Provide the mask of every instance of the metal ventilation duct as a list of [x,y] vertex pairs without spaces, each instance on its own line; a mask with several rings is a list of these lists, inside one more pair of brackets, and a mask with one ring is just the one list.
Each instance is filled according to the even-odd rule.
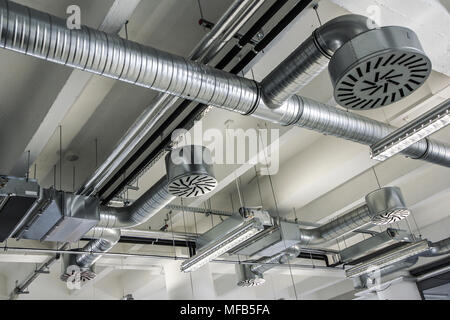
[[[255,237],[251,238],[233,251],[234,254],[269,256],[261,260],[267,259],[278,260],[285,256],[290,252],[285,251],[285,247],[294,248],[298,248],[297,246],[312,246],[325,243],[338,238],[344,235],[362,227],[367,224],[382,221],[388,223],[394,221],[391,219],[385,219],[386,212],[395,212],[399,207],[405,210],[400,189],[396,187],[386,187],[375,191],[369,194],[366,200],[369,199],[368,203],[349,212],[322,226],[311,229],[300,228],[296,223],[281,221],[275,227],[267,229],[266,231]],[[382,236],[378,243],[373,244],[378,246],[390,241],[393,236],[401,236],[398,234],[394,235],[388,234],[387,238]],[[252,267],[252,270],[263,273],[264,265]],[[348,252],[349,255],[358,253],[353,252]]]
[[377,190],[369,194],[366,198],[367,204],[352,211],[326,224],[314,229],[300,229],[301,239],[300,245],[317,245],[338,238],[363,226],[370,223],[387,224],[405,217],[402,213],[406,211],[400,189],[396,187],[385,187]]
[[[215,188],[216,184],[211,163],[206,162],[210,159],[210,154],[208,149],[201,146],[186,146],[181,148],[175,149],[166,156],[166,165],[167,175],[163,177],[141,196],[129,206],[123,207],[100,206],[100,221],[98,226],[108,228],[127,228],[139,225],[148,220],[176,198],[175,194],[183,196],[196,196],[203,195],[211,191]],[[175,163],[171,160],[175,158]],[[196,157],[191,158],[192,154]]]
[[[30,55],[46,60],[102,75],[198,102],[222,108],[242,114],[251,114],[256,117],[284,125],[296,125],[368,145],[372,145],[395,129],[389,125],[318,103],[312,100],[293,95],[281,105],[275,108],[276,103],[270,101],[266,95],[262,94],[264,87],[254,81],[190,61],[179,57],[83,26],[81,30],[68,30],[64,20],[5,0],[0,0],[0,47]],[[304,69],[313,68],[309,75],[305,74],[305,83],[317,74],[315,64],[327,64],[324,55],[328,57],[353,37],[368,30],[366,17],[347,15],[331,20],[318,29],[313,36],[315,43],[307,46],[311,50],[303,52],[308,63],[290,64],[289,58],[273,71],[279,76],[280,92],[287,88],[280,97],[288,97],[296,92],[290,84],[298,78],[282,71],[287,65],[300,71],[294,74],[303,77]],[[415,144],[401,153],[415,159],[419,159],[450,167],[450,147],[427,139]],[[263,84],[270,82],[267,78]]]
[[217,181],[214,176],[211,156],[209,151],[206,147],[200,146],[185,146],[173,150],[165,157],[169,183],[168,188],[169,192],[174,195],[180,197],[187,198],[200,196],[210,192],[217,186]]
[[405,219],[410,213],[405,204],[401,190],[397,187],[387,187],[385,188],[381,188],[372,192],[365,197],[366,203],[370,211],[374,214],[374,218],[372,219],[372,223],[379,225],[384,225],[399,221]]
[[423,51],[417,36],[412,30],[400,27],[382,27],[362,33],[346,43],[334,53],[330,61],[329,68],[331,78],[335,89],[334,94],[336,101],[344,107],[359,110],[379,108],[400,100],[409,95],[421,86],[431,74],[431,62]]
[[108,228],[94,227],[89,232],[84,235],[85,238],[94,239],[91,241],[84,247],[80,250],[88,253],[81,255],[75,256],[75,264],[82,268],[87,268],[94,264],[102,256],[89,253],[92,252],[106,252],[113,248],[120,240],[121,233],[119,229],[112,229]]
[[39,186],[35,180],[28,180],[24,178],[19,178],[0,176],[0,242],[2,242],[13,236],[23,225],[22,221],[28,216],[28,212],[33,209],[34,204],[37,202],[40,191]]

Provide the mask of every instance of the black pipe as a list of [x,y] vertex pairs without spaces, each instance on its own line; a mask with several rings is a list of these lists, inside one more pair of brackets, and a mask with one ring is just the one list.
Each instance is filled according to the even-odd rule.
[[[127,177],[120,182],[109,195],[102,200],[102,204],[106,204],[111,200],[139,174],[145,167],[145,166],[156,158],[162,149],[167,147],[171,141],[172,134],[175,130],[182,129],[190,130],[190,125],[206,110],[207,105],[202,104],[198,104],[188,116],[160,143],[160,147],[151,152]],[[177,109],[146,141],[130,158],[122,167],[105,185],[99,192],[101,198],[114,183],[114,181],[121,180],[126,171],[150,146],[153,142],[161,136],[166,128],[175,121],[178,115],[186,110],[191,101],[185,99]],[[303,0],[298,3],[258,44],[264,43],[258,48],[264,48],[312,1],[310,0]],[[275,13],[275,9],[279,10],[284,4],[286,0],[279,0],[267,10],[267,12],[256,22],[257,23],[244,34],[240,41],[240,45],[248,43],[261,29],[263,23],[267,23]],[[242,71],[252,59],[245,57],[240,62],[230,73],[236,74]],[[227,62],[223,59],[215,67],[218,69],[224,69],[223,63]],[[240,52],[241,48],[237,51],[234,47],[228,54],[233,53],[233,58]],[[265,40],[268,36],[270,40]]]
[[119,243],[134,244],[154,245],[167,246],[174,246],[179,247],[194,248],[196,247],[196,243],[192,241],[178,240],[163,239],[151,238],[143,238],[128,236],[121,236]]
[[217,65],[216,68],[223,69],[232,61],[245,45],[247,45],[252,39],[268,22],[285,4],[288,0],[277,0],[255,23],[242,37],[236,45],[231,49],[229,53],[225,55]]
[[303,0],[296,4],[288,13],[258,44],[254,47],[252,51],[248,52],[231,71],[231,73],[236,72],[236,70],[241,70],[251,61],[256,57],[258,53],[265,49],[290,23],[313,1],[311,0]]

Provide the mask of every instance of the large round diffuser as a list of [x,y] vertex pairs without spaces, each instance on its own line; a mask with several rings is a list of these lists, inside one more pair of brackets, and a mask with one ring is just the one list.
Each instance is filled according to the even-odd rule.
[[418,38],[412,30],[402,27],[392,26],[373,29],[360,34],[340,47],[331,58],[329,65],[329,71],[334,87],[334,98],[342,107],[358,110],[372,109],[386,106],[402,99],[416,90],[423,84],[430,74],[432,69],[430,60],[424,53]]

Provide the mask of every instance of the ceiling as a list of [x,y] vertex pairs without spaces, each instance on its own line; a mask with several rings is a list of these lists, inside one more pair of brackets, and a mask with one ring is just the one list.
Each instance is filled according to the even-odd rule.
[[[219,185],[216,191],[204,197],[186,202],[193,206],[211,205],[214,209],[235,210],[242,204],[254,206],[262,205],[274,214],[306,221],[323,223],[361,204],[365,195],[380,185],[398,185],[414,215],[399,226],[424,233],[433,241],[449,235],[447,230],[436,231],[440,221],[447,221],[450,214],[450,169],[398,156],[381,163],[371,160],[368,147],[299,128],[281,127],[214,108],[201,121],[202,129],[215,128],[223,131],[228,127],[245,129],[258,127],[280,129],[279,172],[271,177],[257,175],[259,167],[246,163],[238,165],[215,165]],[[27,151],[32,149],[31,176],[36,176],[42,186],[58,185],[61,179],[63,189],[70,191],[77,189],[110,153],[118,141],[156,95],[154,91],[74,70],[8,51],[0,50],[0,154],[0,174],[24,174]],[[366,14],[370,5],[380,9],[381,25],[396,24],[413,28],[418,34],[426,51],[433,63],[433,72],[427,83],[413,94],[401,101],[382,109],[357,112],[371,118],[398,126],[402,125],[450,96],[450,35],[441,28],[449,14],[447,1],[400,1],[363,0],[359,1],[323,0],[319,2],[320,19],[325,21],[349,12]],[[129,8],[120,14],[114,11],[114,0],[15,0],[20,3],[63,17],[68,4],[80,5],[83,23],[95,28],[102,27],[116,28],[125,37],[123,22],[128,20],[128,39],[186,57],[207,31],[197,24],[200,16],[197,0],[134,0],[128,3]],[[255,59],[245,72],[246,76],[261,80],[311,34],[318,24],[315,12],[309,7]],[[178,213],[171,217],[174,231],[204,232],[221,220],[217,217],[188,216]],[[324,72],[298,93],[335,106],[332,95],[332,87],[328,72]],[[165,173],[163,161],[158,161],[138,182],[140,190],[128,192],[129,199],[136,199]],[[201,1],[203,14],[208,21],[216,21],[230,4],[231,0]],[[165,223],[168,211],[163,210],[139,229],[160,229]],[[432,136],[450,145],[450,126]],[[330,279],[317,276],[312,287],[322,287]],[[362,239],[358,235],[346,243],[328,244],[331,249]],[[60,144],[63,148],[62,177],[59,176]],[[65,157],[74,153],[78,159],[72,162]],[[116,251],[131,250],[128,246],[117,246]],[[149,248],[133,248],[137,252],[144,252]],[[5,267],[1,265],[3,273],[14,272]],[[108,277],[123,277],[123,273],[112,274]],[[299,276],[298,281],[306,281],[308,277]],[[261,197],[258,188],[258,181],[261,187]],[[428,10],[418,10],[426,5]],[[448,44],[438,46],[434,43]]]

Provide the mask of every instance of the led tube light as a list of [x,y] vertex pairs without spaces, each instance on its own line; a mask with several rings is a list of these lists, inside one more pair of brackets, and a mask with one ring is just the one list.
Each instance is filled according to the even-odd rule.
[[201,249],[196,255],[183,262],[181,266],[181,271],[186,272],[191,272],[198,269],[207,263],[227,252],[241,243],[252,237],[264,229],[263,225],[259,221],[259,219],[253,219],[245,223],[240,227],[223,238],[216,242],[214,242]]
[[415,143],[423,139],[450,124],[450,99],[448,99],[432,109],[404,126],[396,130],[387,136],[371,146],[371,157],[376,160],[383,161],[402,151]]
[[403,260],[417,255],[421,253],[430,249],[429,244],[427,240],[422,240],[420,241],[414,242],[388,252],[382,255],[361,263],[351,268],[346,271],[346,277],[356,277],[373,271]]

